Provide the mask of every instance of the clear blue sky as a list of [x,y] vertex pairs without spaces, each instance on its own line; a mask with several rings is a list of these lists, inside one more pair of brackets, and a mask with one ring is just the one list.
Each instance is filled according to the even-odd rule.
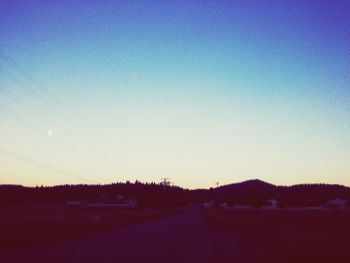
[[350,1],[117,1],[1,1],[0,2],[0,183],[15,183],[28,185],[74,183],[93,181],[103,183],[128,180],[157,181],[167,176],[176,184],[192,188],[213,186],[215,182],[229,183],[252,178],[258,178],[279,184],[318,182],[350,184]]

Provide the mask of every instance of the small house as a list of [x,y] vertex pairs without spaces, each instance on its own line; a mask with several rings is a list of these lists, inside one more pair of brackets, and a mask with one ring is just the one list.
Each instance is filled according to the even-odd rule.
[[343,199],[336,198],[338,199],[332,199],[327,201],[325,205],[326,208],[335,208],[342,209],[346,208],[346,206],[348,202],[347,200]]
[[277,200],[273,199],[269,199],[263,207],[262,205],[262,208],[269,209],[274,209],[278,207],[278,203]]
[[269,199],[267,202],[267,206],[271,208],[277,208],[278,207],[278,203],[277,200],[273,199]]
[[213,208],[215,204],[215,202],[216,201],[212,200],[208,202],[204,202],[203,205],[204,208]]

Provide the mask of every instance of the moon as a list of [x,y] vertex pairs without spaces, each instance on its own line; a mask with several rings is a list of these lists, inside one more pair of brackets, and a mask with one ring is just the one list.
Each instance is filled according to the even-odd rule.
[[49,130],[47,134],[49,138],[50,137],[53,135],[53,131],[51,130]]

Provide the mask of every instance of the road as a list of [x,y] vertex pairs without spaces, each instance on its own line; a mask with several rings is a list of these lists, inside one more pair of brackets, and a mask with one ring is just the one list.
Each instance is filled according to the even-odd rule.
[[168,263],[173,262],[247,262],[255,262],[252,251],[244,247],[238,236],[233,233],[224,231],[208,223],[203,215],[199,207],[194,207],[161,219],[107,232],[57,243],[44,245],[0,254],[0,262],[44,262],[53,263],[82,262],[86,263],[93,262],[164,262]]

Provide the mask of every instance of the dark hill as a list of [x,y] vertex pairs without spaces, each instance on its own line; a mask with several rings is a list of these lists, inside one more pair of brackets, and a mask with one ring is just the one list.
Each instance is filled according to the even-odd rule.
[[259,180],[249,180],[244,182],[226,185],[225,185],[213,190],[215,191],[215,197],[222,201],[232,204],[242,203],[249,204],[256,206],[260,206],[266,203],[267,200],[273,198],[277,200],[281,206],[318,206],[323,204],[330,199],[340,198],[350,200],[350,188],[342,185],[316,184],[304,184],[288,186],[278,186]]
[[212,200],[216,200],[220,202],[225,202],[231,205],[238,204],[249,204],[258,207],[264,204],[271,198],[276,199],[281,207],[288,206],[294,206],[298,207],[309,206],[318,206],[323,204],[330,199],[340,198],[350,200],[350,188],[342,185],[314,184],[304,184],[289,186],[278,186],[256,179],[233,184],[225,185],[216,188],[189,190],[178,187],[165,187],[162,184],[134,182],[136,183],[119,183],[107,185],[67,185],[48,187],[25,187],[17,185],[0,185],[0,203],[23,202],[63,202],[67,200],[84,200],[94,202],[102,196],[104,196],[112,200],[118,195],[123,195],[127,197],[136,198],[140,205],[147,207],[162,206],[181,206],[191,203],[195,203]]
[[254,206],[259,206],[266,202],[269,199],[273,197],[275,192],[276,186],[257,179],[253,180],[250,180],[238,183],[231,184],[222,186],[214,190],[216,193],[216,197],[222,201],[232,204],[239,203],[243,203],[250,204]]
[[230,184],[221,186],[219,187],[220,191],[230,191],[234,190],[245,191],[251,191],[265,189],[270,189],[275,188],[275,186],[271,184],[258,179],[253,179],[255,180],[250,180],[237,183]]

